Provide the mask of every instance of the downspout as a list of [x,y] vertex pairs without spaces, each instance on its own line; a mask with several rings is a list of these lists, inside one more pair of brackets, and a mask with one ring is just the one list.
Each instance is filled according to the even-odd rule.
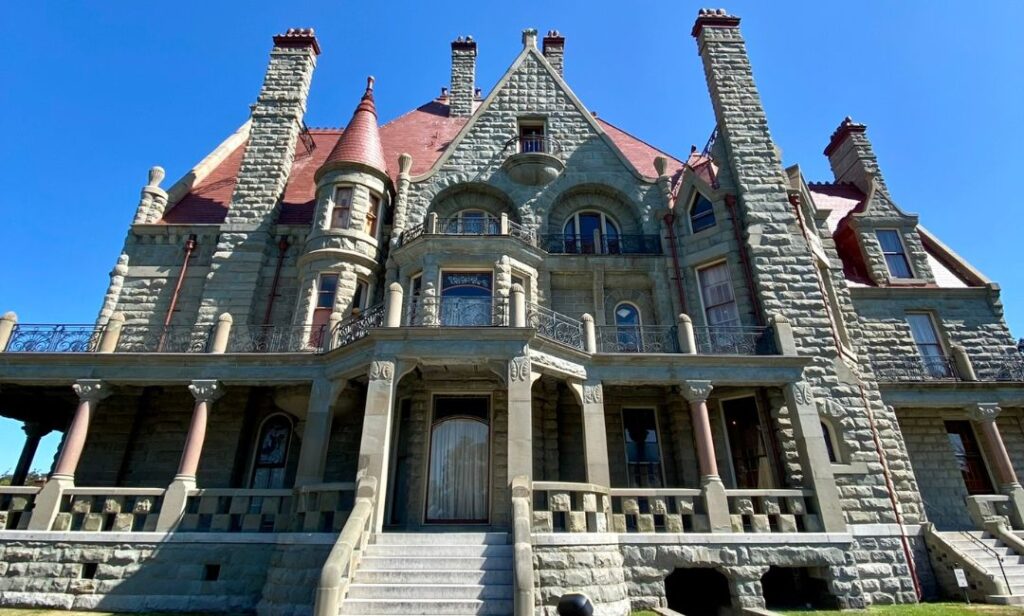
[[763,308],[759,297],[754,288],[753,278],[746,245],[742,239],[736,209],[736,197],[728,193],[725,198],[730,217],[735,239],[738,246],[740,259],[743,270],[746,283],[754,308],[754,315],[757,325],[761,326],[764,325],[764,319]]
[[881,464],[886,488],[894,515],[899,528],[899,533],[904,554],[918,600],[922,597],[921,585],[904,526],[902,515],[899,508],[894,486],[875,421],[873,412],[869,404],[863,385],[858,385],[865,408],[877,454]]
[[183,283],[188,267],[190,257],[197,245],[197,236],[191,233],[185,243],[185,252],[182,264],[173,294],[165,317],[163,329],[159,343],[158,350],[162,350],[167,331],[173,316]]
[[680,262],[674,229],[675,214],[670,211],[663,218],[668,231],[668,237],[674,274],[680,309],[680,313],[687,313],[687,307],[686,303]]
[[280,276],[286,252],[290,245],[286,236],[282,236],[277,244],[279,252],[274,275],[268,299],[265,314],[261,325],[268,326],[270,323],[273,308],[277,294]]

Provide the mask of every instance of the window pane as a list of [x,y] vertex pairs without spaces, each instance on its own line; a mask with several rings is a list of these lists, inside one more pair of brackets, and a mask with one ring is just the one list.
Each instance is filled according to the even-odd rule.
[[891,230],[879,230],[877,233],[877,237],[884,253],[903,253],[903,247],[898,232]]
[[715,225],[715,220],[712,203],[702,195],[699,194],[691,210],[691,229],[695,233],[711,227]]
[[899,254],[895,255],[885,255],[888,271],[895,278],[912,278],[913,276],[906,258],[903,254]]
[[739,316],[735,301],[727,263],[721,263],[698,271],[699,280],[701,284],[706,316],[706,321],[709,326],[729,327],[739,325]]
[[331,228],[340,229],[345,229],[350,227],[350,218],[352,194],[352,189],[348,187],[343,187],[336,190],[334,198],[334,205],[332,211]]
[[616,325],[639,325],[639,315],[637,310],[632,304],[621,304],[616,308],[615,315]]
[[631,487],[662,487],[660,447],[654,411],[650,409],[623,409],[622,413],[627,461],[629,469],[629,479]]
[[338,276],[332,274],[330,275],[323,275],[320,277],[317,301],[317,308],[332,308],[334,304],[334,300],[337,286]]
[[938,335],[935,330],[933,322],[929,314],[908,314],[907,319],[914,341],[919,345],[935,345],[939,343]]
[[884,254],[889,274],[895,278],[912,278],[913,274],[906,256],[899,232],[894,230],[880,230],[875,233]]

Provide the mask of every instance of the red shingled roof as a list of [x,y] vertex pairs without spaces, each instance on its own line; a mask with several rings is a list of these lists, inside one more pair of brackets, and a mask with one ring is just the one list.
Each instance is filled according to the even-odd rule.
[[324,167],[330,167],[339,163],[354,163],[363,164],[386,173],[388,168],[381,143],[373,94],[373,76],[367,79],[367,87],[351,119],[324,163]]

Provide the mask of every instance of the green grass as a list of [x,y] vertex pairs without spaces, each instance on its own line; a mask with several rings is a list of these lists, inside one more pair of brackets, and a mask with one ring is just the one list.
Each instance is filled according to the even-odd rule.
[[1024,608],[1009,606],[990,605],[973,603],[969,605],[962,603],[922,603],[918,604],[908,604],[873,606],[866,610],[852,610],[843,612],[833,611],[786,611],[780,612],[787,616],[835,616],[839,614],[874,616],[1024,616]]
[[[36,609],[8,608],[0,608],[0,616],[126,616],[126,613],[117,613],[98,611],[79,611]],[[182,616],[182,613],[142,612],[133,612],[130,616]],[[188,616],[226,616],[221,613],[216,614],[188,613]]]

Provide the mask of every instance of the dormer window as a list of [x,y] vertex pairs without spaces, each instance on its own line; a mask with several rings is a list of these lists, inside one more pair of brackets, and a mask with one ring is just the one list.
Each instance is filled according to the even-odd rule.
[[339,187],[335,190],[330,222],[330,229],[349,229],[351,220],[351,208],[353,191],[351,187]]
[[542,153],[547,151],[546,142],[545,127],[543,121],[520,121],[519,128],[519,151],[523,153]]
[[689,212],[691,229],[692,233],[697,233],[701,231],[714,226],[716,223],[712,202],[699,193],[696,193]]
[[876,236],[881,247],[889,273],[894,279],[909,279],[914,277],[905,251],[900,232],[892,229],[876,230]]

